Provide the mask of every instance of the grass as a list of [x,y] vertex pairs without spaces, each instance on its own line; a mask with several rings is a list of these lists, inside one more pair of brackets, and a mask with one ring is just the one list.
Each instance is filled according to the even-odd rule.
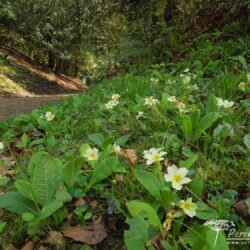
[[[2,186],[2,191],[6,194],[11,191],[17,191],[20,198],[26,191],[16,186],[19,180],[29,181],[35,191],[41,179],[35,179],[35,174],[29,171],[49,170],[51,174],[42,176],[51,184],[50,189],[53,193],[46,203],[39,201],[40,193],[34,194],[38,197],[30,202],[38,202],[39,209],[33,214],[16,211],[18,204],[5,198],[0,205],[5,210],[0,222],[8,224],[2,229],[1,244],[11,243],[20,248],[28,236],[38,247],[42,239],[52,231],[62,231],[67,219],[73,226],[77,224],[92,225],[94,216],[101,216],[110,234],[103,242],[90,249],[104,249],[109,245],[113,234],[118,240],[112,249],[116,249],[125,244],[130,250],[135,242],[131,235],[134,229],[138,234],[137,242],[144,246],[147,240],[156,237],[160,237],[163,245],[169,244],[173,247],[164,249],[188,249],[182,246],[192,247],[196,244],[212,249],[211,244],[205,241],[206,234],[215,237],[212,231],[202,226],[207,221],[214,219],[223,219],[233,221],[241,232],[249,230],[243,215],[235,212],[236,204],[239,200],[248,200],[240,188],[249,188],[249,127],[247,111],[249,107],[248,93],[250,89],[245,65],[236,61],[232,63],[227,60],[246,47],[244,43],[227,46],[226,42],[198,42],[199,50],[190,50],[186,61],[175,65],[170,64],[154,65],[147,71],[136,73],[127,73],[93,86],[88,93],[73,97],[57,105],[48,105],[27,115],[18,116],[0,123],[0,140],[5,146],[1,152],[4,162],[9,158],[15,162],[14,166],[5,163],[7,170],[17,170],[16,174],[1,178],[6,181]],[[186,168],[191,182],[183,186],[181,191],[175,190],[171,182],[162,181],[173,163],[180,168]],[[160,148],[167,152],[162,161],[148,166],[142,152],[151,148]],[[179,203],[191,197],[197,206],[195,216],[191,219],[181,207]],[[86,249],[72,240],[62,237],[63,245],[52,245],[50,249]],[[59,202],[57,190],[64,189],[63,199],[57,209],[47,208],[51,213],[43,219],[42,208],[52,202]],[[88,160],[86,153],[89,147],[99,149],[99,158],[97,162]],[[117,92],[120,96],[119,104],[108,110],[105,105]],[[224,234],[220,233],[216,247],[229,250]],[[219,107],[216,97],[235,102],[231,108]],[[145,97],[153,96],[159,102],[151,107],[145,106]],[[80,214],[75,202],[80,199],[84,200],[87,209],[82,205]],[[177,217],[170,220],[169,228],[164,227],[164,222],[172,213]],[[247,87],[244,92],[238,89],[238,84],[242,81],[246,82]],[[114,143],[120,144],[122,152],[116,154],[113,149]],[[46,118],[46,112],[50,112],[55,116],[50,122]],[[63,174],[68,168],[72,171],[72,183],[69,183],[69,173]],[[48,176],[53,176],[54,171],[58,171],[56,180],[50,180]],[[171,102],[167,99],[171,96],[176,96],[178,102]],[[184,113],[178,106],[181,102],[185,104]],[[18,231],[9,229],[12,224],[17,225]],[[126,149],[133,150],[137,157],[135,164],[133,154]],[[183,81],[185,76],[191,76],[190,82]],[[221,54],[220,46],[225,46],[226,50]],[[39,156],[39,152],[47,152],[49,155]],[[142,117],[137,118],[138,112],[144,112]],[[65,200],[65,196],[70,196],[70,200]],[[99,205],[93,206],[94,201]],[[73,168],[76,174],[74,178]],[[20,215],[11,216],[16,213]]]

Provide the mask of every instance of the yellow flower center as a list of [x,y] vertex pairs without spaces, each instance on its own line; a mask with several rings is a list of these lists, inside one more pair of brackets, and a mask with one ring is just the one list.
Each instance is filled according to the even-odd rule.
[[180,184],[182,180],[182,177],[177,175],[174,175],[173,179],[175,183],[176,182],[178,184]]
[[95,153],[93,152],[89,154],[90,159],[91,158],[94,158],[95,157]]
[[183,208],[187,210],[191,210],[192,207],[190,203],[184,203],[183,206]]
[[155,161],[159,161],[160,157],[159,155],[154,155],[153,157],[152,155],[152,160]]

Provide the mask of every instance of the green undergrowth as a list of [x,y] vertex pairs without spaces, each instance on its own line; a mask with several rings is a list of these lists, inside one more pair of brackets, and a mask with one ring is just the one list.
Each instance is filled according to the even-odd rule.
[[[159,249],[229,249],[229,244],[226,239],[227,231],[213,229],[203,223],[215,220],[227,220],[235,224],[238,232],[249,232],[248,219],[236,210],[236,204],[242,200],[246,205],[245,213],[249,213],[249,198],[245,193],[250,188],[249,177],[250,152],[249,109],[250,78],[247,62],[249,55],[247,48],[248,39],[236,42],[216,41],[204,36],[199,38],[199,50],[190,49],[186,56],[186,60],[177,64],[167,63],[156,64],[144,71],[127,73],[93,86],[88,93],[72,97],[61,103],[34,110],[30,114],[13,117],[0,123],[1,158],[1,191],[0,206],[3,210],[0,226],[0,241],[3,246],[9,243],[20,249],[27,239],[32,240],[37,248],[42,244],[48,244],[49,249],[88,249],[88,241],[84,238],[85,245],[66,237],[64,228],[65,224],[78,225],[94,225],[96,217],[101,218],[109,234],[103,239],[96,240],[94,249],[119,249],[125,244],[128,250]],[[61,232],[61,239],[53,243],[42,243],[45,237],[55,231]],[[111,248],[110,239],[115,235],[116,241]]]

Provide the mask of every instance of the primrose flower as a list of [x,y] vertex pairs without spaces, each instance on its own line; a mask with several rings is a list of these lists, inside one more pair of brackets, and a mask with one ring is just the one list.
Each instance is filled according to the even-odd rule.
[[136,117],[137,120],[141,118],[142,117],[143,117],[144,112],[140,111],[139,111]]
[[189,183],[192,180],[189,178],[185,176],[188,174],[188,170],[185,168],[180,168],[178,169],[176,165],[173,165],[168,167],[168,173],[164,175],[165,180],[168,182],[172,182],[172,187],[177,190],[181,190],[182,189],[182,185],[185,184]]
[[196,204],[192,202],[192,198],[188,198],[187,200],[181,200],[180,202],[180,206],[183,210],[185,214],[187,214],[190,218],[191,216],[191,218],[195,216],[196,214],[197,205]]
[[180,102],[178,102],[177,105],[176,105],[179,110],[180,113],[184,113],[188,111],[185,109],[186,105],[184,103]]
[[88,148],[84,156],[88,159],[86,160],[93,161],[97,161],[98,159],[98,154],[99,150],[96,148]]
[[112,109],[119,104],[119,100],[117,99],[113,99],[111,100],[105,104],[106,108],[108,109]]
[[53,114],[51,113],[53,112],[48,111],[50,112],[46,112],[45,114],[45,118],[46,116],[47,121],[52,121],[54,119],[55,115]]
[[234,104],[234,102],[232,101],[225,100],[224,102],[224,106],[223,104],[224,108],[231,108]]
[[113,94],[111,98],[113,100],[118,100],[120,97],[120,95],[118,94]]
[[199,90],[198,86],[196,85],[198,84],[193,84],[195,85],[188,86],[188,89],[195,91],[195,90]]
[[113,149],[114,147],[114,152],[117,153],[121,152],[121,147],[118,145],[114,143]]
[[238,86],[239,90],[242,90],[240,91],[244,92],[246,88],[246,83],[244,82],[240,82]]
[[153,96],[149,96],[151,97],[146,97],[144,103],[144,104],[148,106],[152,106],[156,104],[156,103],[160,103],[159,102],[158,100],[153,98]]
[[182,72],[188,73],[190,70],[191,69],[187,68]]
[[4,145],[3,142],[0,142],[0,150],[3,150],[4,149]]
[[170,96],[167,100],[170,102],[177,102],[177,100],[175,96]]
[[191,76],[189,75],[184,75],[183,78],[183,83],[185,84],[189,84],[191,80]]
[[159,79],[153,77],[149,80],[151,80],[151,82],[156,84],[159,83]]
[[224,102],[222,98],[217,98],[217,106],[219,107],[223,107],[224,106]]
[[221,98],[217,98],[217,105],[218,107],[231,108],[234,104],[234,102],[233,101],[223,100]]
[[159,148],[158,149],[156,148],[151,148],[150,150],[145,150],[144,153],[143,151],[144,157],[147,161],[146,162],[147,165],[150,165],[155,162],[159,162],[165,159],[161,156],[163,156],[168,153],[165,152],[161,150],[163,149]]

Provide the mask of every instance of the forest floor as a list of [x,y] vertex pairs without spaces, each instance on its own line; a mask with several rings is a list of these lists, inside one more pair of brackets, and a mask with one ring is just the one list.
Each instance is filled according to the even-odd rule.
[[4,47],[0,47],[0,120],[16,114],[25,113],[29,112],[36,108],[40,107],[44,104],[60,100],[75,94],[78,94],[89,89],[86,85],[82,84],[80,80],[60,74],[55,74],[47,68],[37,63],[31,61],[24,56],[22,56],[15,52]]
[[0,96],[0,120],[6,119],[7,118],[13,115],[15,115],[23,113],[28,113],[32,111],[33,109],[38,108],[46,104],[54,102],[59,101],[75,94],[57,94],[55,95],[42,95],[31,97],[19,97],[1,98]]

